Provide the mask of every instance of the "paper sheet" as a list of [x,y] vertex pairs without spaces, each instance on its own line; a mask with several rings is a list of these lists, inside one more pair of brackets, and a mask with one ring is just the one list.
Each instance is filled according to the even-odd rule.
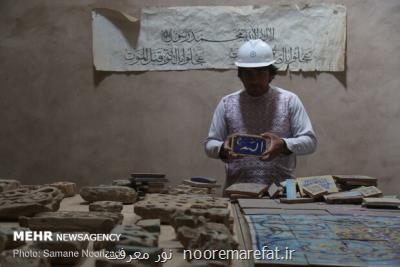
[[139,27],[138,22],[133,22],[124,15],[111,15],[112,11],[95,9],[92,13],[93,21],[93,44],[94,64],[97,70],[112,71],[186,70],[195,69],[234,69],[237,49],[248,39],[261,39],[269,43],[273,49],[277,66],[282,70],[288,69],[292,71],[343,71],[345,59],[346,27],[346,8],[341,5],[318,4],[318,5],[252,6],[240,6],[234,7],[224,6],[164,7],[154,7],[144,8],[141,15],[139,36],[135,36],[135,26]]

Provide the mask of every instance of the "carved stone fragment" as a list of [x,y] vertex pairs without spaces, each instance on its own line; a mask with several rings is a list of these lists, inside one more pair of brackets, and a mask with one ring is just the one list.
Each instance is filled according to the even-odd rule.
[[238,244],[226,226],[222,224],[207,222],[202,225],[202,226],[194,228],[190,228],[185,226],[180,227],[177,232],[177,239],[181,242],[185,249],[216,250],[227,250],[236,249],[238,246]]
[[199,194],[203,195],[212,194],[216,191],[212,189],[210,190],[207,188],[199,188],[181,184],[182,185],[176,185],[178,186],[169,189],[168,194],[172,195],[187,194]]
[[227,209],[229,218],[228,203],[228,199],[216,198],[206,195],[194,195],[182,194],[174,196],[173,195],[155,194],[148,194],[144,200],[137,202],[134,206],[134,212],[144,219],[161,219],[162,223],[172,224],[173,218],[175,212],[180,212],[187,214],[198,216],[203,216],[209,218],[210,220],[225,221],[226,212],[217,209]]
[[70,197],[74,196],[77,192],[76,184],[71,182],[59,181],[61,182],[57,182],[50,184],[49,185],[49,186],[53,186],[59,189],[64,195],[64,197]]
[[254,183],[238,183],[232,185],[225,189],[226,194],[237,194],[248,195],[256,197],[260,197],[267,191],[268,187],[267,185]]
[[80,194],[83,199],[89,203],[99,201],[114,201],[121,202],[125,204],[133,204],[136,200],[137,194],[135,190],[131,188],[124,186],[87,186],[89,187],[84,187],[80,190]]
[[31,190],[27,188],[20,188],[13,190],[11,190],[0,193],[0,219],[11,220],[16,220],[20,216],[32,216],[39,212],[50,211],[58,211],[60,203],[63,198],[63,195],[60,190],[54,187],[45,186],[35,190]]
[[5,191],[17,189],[20,185],[20,182],[18,180],[8,179],[0,179],[0,192],[4,192]]
[[33,217],[20,217],[19,222],[22,227],[27,227],[34,231],[39,231],[68,232],[78,232],[101,233],[108,233],[117,225],[121,223],[123,218],[122,214],[111,212],[89,212],[67,211],[60,211],[58,212],[45,212],[37,214]]
[[121,202],[111,201],[95,201],[97,202],[90,203],[89,206],[89,211],[94,211],[113,212],[121,212],[123,208],[123,204]]
[[324,195],[328,193],[328,191],[323,187],[319,184],[310,184],[312,185],[303,186],[303,192],[308,196],[312,198],[317,198]]
[[324,195],[324,198],[327,203],[334,204],[359,204],[362,202],[363,198],[362,194],[360,192],[356,191],[344,191],[346,192],[332,193],[334,194]]

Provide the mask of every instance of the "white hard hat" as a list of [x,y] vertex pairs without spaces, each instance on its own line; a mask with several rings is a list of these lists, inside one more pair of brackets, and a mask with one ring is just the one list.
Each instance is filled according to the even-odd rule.
[[265,42],[259,39],[251,40],[246,42],[239,48],[238,53],[238,58],[234,65],[247,68],[262,67],[267,66],[273,64],[276,60],[274,61],[272,48]]

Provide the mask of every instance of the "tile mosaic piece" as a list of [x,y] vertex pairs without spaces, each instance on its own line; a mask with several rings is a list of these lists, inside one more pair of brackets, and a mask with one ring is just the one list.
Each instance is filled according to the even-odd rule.
[[238,134],[233,136],[231,144],[232,149],[233,153],[240,155],[251,156],[256,156],[258,157],[262,155],[267,150],[270,143],[270,139],[267,139],[260,136],[254,135],[246,135]]
[[343,242],[348,247],[348,251],[359,257],[363,261],[365,266],[400,266],[400,249],[393,249],[389,242],[385,241],[371,241],[349,240],[344,240]]
[[315,184],[319,184],[320,186],[328,191],[328,193],[333,193],[338,192],[338,188],[337,188],[335,183],[333,177],[329,175],[325,175],[323,176],[318,176],[304,177],[300,177],[296,179],[298,184],[301,195],[304,195],[303,187]]
[[292,261],[284,261],[274,258],[259,259],[255,261],[255,266],[276,265],[303,265],[338,266],[400,266],[400,217],[393,216],[389,217],[362,215],[322,215],[288,214],[261,214],[257,215],[247,215],[246,220],[249,225],[253,249],[260,250],[264,247],[281,251],[290,250],[295,250]]

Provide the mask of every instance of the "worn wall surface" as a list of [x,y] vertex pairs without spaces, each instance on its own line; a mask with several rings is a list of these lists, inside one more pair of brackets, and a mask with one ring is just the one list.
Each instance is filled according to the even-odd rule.
[[[112,179],[128,177],[130,171],[151,172],[165,172],[173,183],[192,175],[209,175],[224,180],[224,168],[221,162],[205,157],[202,143],[207,134],[213,110],[221,97],[241,87],[235,71],[198,71],[125,73],[101,73],[94,71],[92,64],[91,35],[91,7],[111,7],[137,16],[140,6],[217,5],[234,5],[284,3],[289,1],[145,1],[31,1],[1,0],[0,8],[0,177],[21,179],[26,184],[42,183],[63,179],[77,182],[81,185],[107,183]],[[346,4],[348,17],[346,73],[335,73],[280,74],[273,83],[291,90],[300,96],[311,118],[319,139],[318,151],[312,155],[298,158],[297,175],[342,174],[364,174],[378,177],[380,186],[386,194],[400,193],[400,143],[398,139],[400,132],[400,74],[400,33],[400,4],[399,0],[369,1],[310,1],[314,3],[326,2]]]

